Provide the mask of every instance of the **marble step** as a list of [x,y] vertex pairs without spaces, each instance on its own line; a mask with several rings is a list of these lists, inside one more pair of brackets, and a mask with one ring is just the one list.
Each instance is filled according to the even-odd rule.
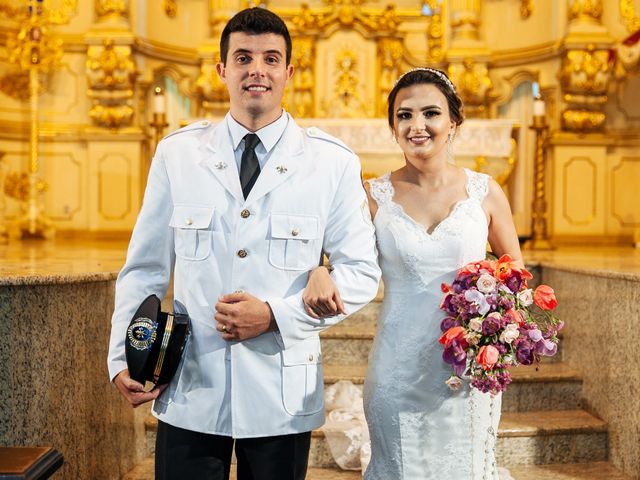
[[[540,465],[513,466],[508,469],[514,480],[633,480],[632,478],[614,467],[607,462],[591,462],[589,463]],[[361,480],[361,473],[357,471],[347,471],[331,468],[312,468],[308,470],[306,480]],[[121,480],[154,480],[154,465],[152,457],[146,459],[125,475]],[[232,466],[230,480],[235,480],[235,466]]]
[[633,478],[620,471],[607,462],[598,462],[567,464],[537,465],[517,466],[509,468],[510,473],[515,480],[633,480]]
[[[607,457],[607,430],[606,423],[583,410],[560,411],[505,412],[502,416],[499,428],[496,454],[499,465],[518,465],[566,463],[577,463],[591,461],[604,461]],[[310,454],[310,465],[318,467],[336,467],[324,435],[321,429],[313,432]]]
[[[536,410],[566,410],[579,408],[581,404],[582,379],[576,370],[563,363],[542,363],[537,366],[522,366],[512,369],[512,375],[513,381],[503,395],[502,402],[502,412],[510,412]],[[332,384],[341,380],[347,380],[361,387],[366,374],[366,365],[329,365],[323,365],[324,371],[325,384]]]
[[[339,469],[329,468],[316,468],[312,467],[307,471],[306,480],[361,480],[361,471],[344,471]],[[121,480],[154,480],[154,461],[153,457],[148,457],[126,474]],[[232,465],[231,469],[230,480],[236,480],[236,466]]]
[[376,331],[376,324],[380,303],[373,302],[338,324],[327,329],[320,334],[323,358],[323,363],[328,364],[359,365],[367,363],[368,355],[371,348]]

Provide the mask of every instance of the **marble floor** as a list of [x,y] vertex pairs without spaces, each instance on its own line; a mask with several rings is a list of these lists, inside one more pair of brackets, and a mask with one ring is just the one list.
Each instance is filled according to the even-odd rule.
[[[52,240],[14,240],[5,245],[0,245],[0,284],[30,283],[28,279],[56,276],[111,275],[117,274],[125,259],[128,240],[90,240],[78,238],[60,238]],[[575,270],[587,271],[602,275],[619,274],[640,279],[640,250],[629,247],[563,247],[550,251],[524,251],[525,261],[529,264],[551,266]]]

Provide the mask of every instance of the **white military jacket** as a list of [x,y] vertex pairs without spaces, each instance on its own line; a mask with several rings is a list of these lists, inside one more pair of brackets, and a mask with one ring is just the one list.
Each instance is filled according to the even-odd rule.
[[[301,297],[310,270],[317,265],[323,249],[336,269],[332,274],[349,314],[367,304],[376,295],[380,274],[376,261],[375,236],[361,179],[359,159],[338,140],[317,129],[300,129],[290,117],[286,128],[245,202],[226,120],[217,125],[204,121],[183,128],[160,141],[150,171],[144,199],[131,239],[125,264],[118,277],[108,362],[111,379],[126,367],[124,340],[128,323],[142,300],[152,293],[163,299],[174,271],[174,301],[184,306],[191,318],[192,331],[180,367],[170,384],[154,404],[154,414],[165,423],[190,430],[242,438],[280,435],[313,430],[323,423],[323,377],[319,333],[341,318],[315,320],[304,313]],[[242,290],[270,303],[279,329],[245,341],[227,343],[215,328],[214,307],[220,295]]]

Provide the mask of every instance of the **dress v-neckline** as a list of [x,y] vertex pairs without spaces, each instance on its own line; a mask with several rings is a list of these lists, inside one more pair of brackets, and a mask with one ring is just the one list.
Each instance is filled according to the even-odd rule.
[[390,187],[389,201],[396,209],[400,215],[430,238],[440,229],[442,225],[447,223],[454,215],[461,205],[471,200],[471,197],[469,189],[470,175],[468,169],[464,167],[464,171],[466,176],[465,190],[467,194],[466,198],[458,200],[451,206],[447,215],[434,225],[431,231],[422,223],[416,220],[405,211],[403,206],[394,200],[395,194],[395,188],[391,180],[391,172],[387,173],[386,180]]

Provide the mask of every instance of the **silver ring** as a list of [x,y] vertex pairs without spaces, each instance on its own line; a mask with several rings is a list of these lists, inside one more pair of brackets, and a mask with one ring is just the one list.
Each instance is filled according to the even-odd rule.
[[221,328],[222,332],[227,333],[229,332],[226,325],[223,324],[222,329]]

